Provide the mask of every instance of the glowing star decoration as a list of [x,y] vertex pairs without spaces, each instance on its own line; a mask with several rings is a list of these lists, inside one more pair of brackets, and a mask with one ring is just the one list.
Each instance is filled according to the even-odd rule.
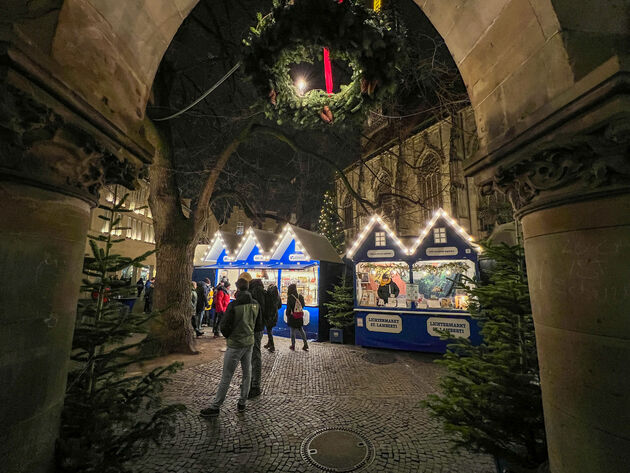
[[442,209],[440,207],[433,215],[432,219],[430,220],[422,231],[412,247],[407,250],[409,255],[413,254],[418,248],[426,237],[433,226],[440,217],[444,218],[451,227],[465,240],[469,242],[476,251],[480,252],[481,248],[473,242],[473,238],[451,217]]
[[347,257],[351,258],[365,240],[372,229],[376,224],[380,224],[383,228],[399,247],[403,253],[410,254],[408,249],[386,223],[379,215],[373,215],[370,219],[369,223],[361,232],[351,248],[347,253]]

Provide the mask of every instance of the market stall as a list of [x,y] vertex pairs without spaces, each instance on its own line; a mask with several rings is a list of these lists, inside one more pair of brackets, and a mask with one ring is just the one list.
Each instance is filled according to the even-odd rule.
[[216,271],[215,280],[219,281],[224,275],[233,284],[240,273],[244,271],[251,273],[253,278],[261,278],[266,288],[272,283],[278,287],[283,304],[279,312],[278,323],[274,330],[274,335],[290,336],[284,315],[286,307],[287,289],[290,284],[296,284],[299,293],[303,295],[306,304],[304,318],[305,330],[309,339],[325,340],[328,336],[328,324],[324,317],[322,304],[328,297],[327,292],[338,280],[342,267],[342,262],[334,249],[325,237],[292,225],[286,225],[282,232],[278,234],[249,228],[234,247],[227,243],[230,238],[223,232],[217,232],[211,244],[196,250],[195,271],[210,269]]
[[441,208],[410,247],[394,234],[381,217],[374,216],[347,254],[354,264],[355,292],[355,344],[364,346],[443,353],[448,342],[440,340],[440,331],[448,330],[453,336],[469,338],[474,345],[480,343],[481,339],[477,322],[470,317],[467,311],[468,300],[464,291],[457,286],[464,277],[474,278],[478,272],[478,247],[472,242],[472,238],[450,217]]

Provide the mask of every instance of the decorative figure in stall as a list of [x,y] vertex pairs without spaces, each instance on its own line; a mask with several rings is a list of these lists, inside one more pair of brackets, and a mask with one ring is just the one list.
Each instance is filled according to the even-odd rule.
[[397,298],[400,292],[398,285],[394,282],[388,273],[384,273],[381,278],[381,281],[377,293],[379,300],[383,300],[383,305],[387,305],[390,297]]

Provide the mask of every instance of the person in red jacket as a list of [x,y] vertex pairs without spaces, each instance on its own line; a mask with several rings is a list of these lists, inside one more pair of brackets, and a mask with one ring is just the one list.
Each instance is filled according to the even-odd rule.
[[213,322],[213,328],[214,338],[219,337],[219,332],[221,320],[225,312],[230,301],[229,290],[230,283],[226,281],[219,284],[215,290],[214,298],[215,310],[215,314]]

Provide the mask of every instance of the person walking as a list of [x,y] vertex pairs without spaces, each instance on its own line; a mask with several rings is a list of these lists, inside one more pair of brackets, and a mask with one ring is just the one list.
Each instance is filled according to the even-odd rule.
[[275,285],[272,284],[267,288],[265,300],[265,307],[263,311],[264,321],[267,331],[268,341],[264,348],[268,349],[271,353],[275,352],[275,346],[272,332],[273,328],[277,323],[278,317],[278,310],[281,308],[282,304],[278,289]]
[[197,291],[197,284],[194,280],[191,283],[191,323],[194,330],[196,331],[196,324],[197,304],[197,298],[198,300]]
[[213,322],[213,330],[214,338],[217,338],[219,335],[220,325],[224,314],[230,302],[229,289],[230,285],[229,281],[225,281],[216,288],[215,295],[215,316]]
[[136,284],[137,292],[137,297],[140,297],[141,294],[144,289],[144,281],[141,276]]
[[235,300],[229,304],[221,325],[221,330],[227,339],[227,349],[224,356],[222,375],[216,394],[210,406],[199,413],[203,417],[211,417],[219,414],[235,371],[240,362],[242,373],[242,380],[240,388],[240,396],[236,406],[239,412],[245,411],[251,380],[251,359],[254,342],[254,328],[261,309],[248,290],[250,284],[244,279],[238,279],[236,283],[237,291]]
[[204,323],[210,328],[213,320],[213,314],[214,310],[213,306],[214,298],[214,289],[211,282],[209,278],[205,278],[204,281],[208,290],[207,299],[207,303],[204,314],[204,318],[202,322],[202,326]]
[[309,350],[306,334],[303,327],[303,309],[305,304],[303,296],[298,293],[295,283],[288,286],[287,293],[287,305],[286,312],[287,324],[290,328],[291,340],[290,350],[295,350],[295,336],[298,332],[302,338],[304,343],[303,348],[304,352]]
[[262,364],[261,343],[263,335],[264,325],[264,309],[266,305],[265,298],[266,297],[263,283],[261,279],[253,279],[249,284],[249,291],[260,307],[259,313],[255,323],[254,334],[254,344],[252,354],[252,376],[251,385],[248,398],[255,398],[261,394],[261,382]]
[[144,294],[145,303],[144,308],[144,313],[148,313],[152,312],[153,302],[153,295],[155,287],[155,278],[151,278],[145,285]]
[[206,295],[207,293],[204,281],[198,281],[196,289],[197,294],[196,311],[196,317],[194,326],[196,334],[199,337],[205,333],[201,330],[201,325],[205,308],[207,304],[207,299]]

